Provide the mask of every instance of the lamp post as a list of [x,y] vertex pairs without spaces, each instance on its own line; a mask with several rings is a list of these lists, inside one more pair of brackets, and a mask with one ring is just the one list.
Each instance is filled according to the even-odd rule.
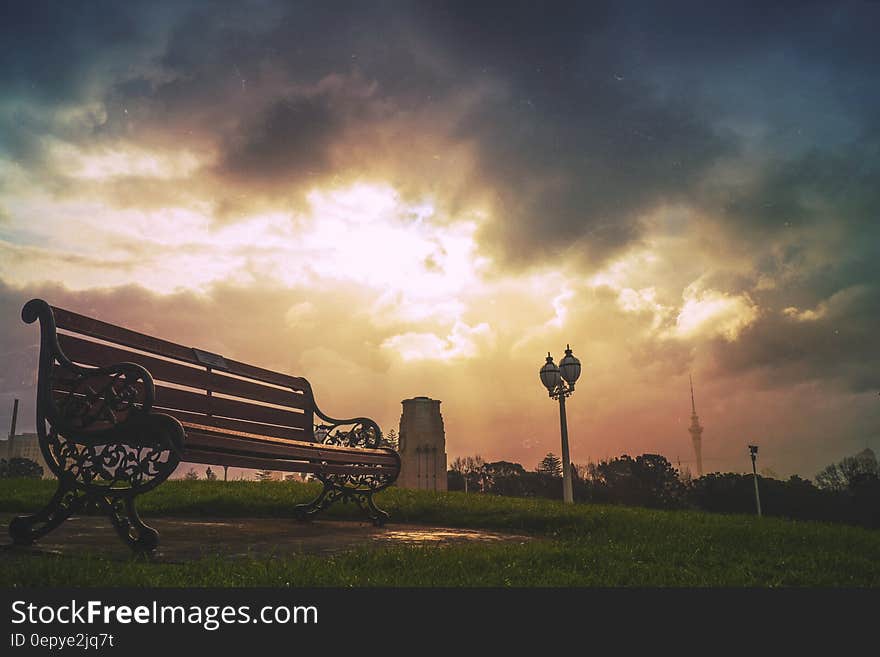
[[558,367],[549,352],[545,363],[539,373],[541,381],[548,391],[550,397],[559,400],[561,435],[563,478],[563,499],[565,503],[573,503],[573,498],[566,412],[565,407],[565,398],[573,393],[575,384],[581,373],[581,365],[579,360],[573,356],[571,348],[567,345],[565,354]]
[[756,468],[756,461],[758,449],[758,446],[754,445],[749,445],[749,449],[753,468],[753,475],[757,510],[757,514],[760,518],[762,515]]

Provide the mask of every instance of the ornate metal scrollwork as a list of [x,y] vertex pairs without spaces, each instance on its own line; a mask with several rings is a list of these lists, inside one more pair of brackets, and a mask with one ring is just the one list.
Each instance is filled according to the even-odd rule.
[[[319,496],[307,504],[299,505],[295,509],[297,516],[302,519],[312,517],[338,500],[345,502],[354,501],[376,525],[382,525],[389,516],[374,504],[373,494],[382,490],[394,482],[399,472],[399,467],[383,469],[379,466],[351,465],[363,469],[363,473],[355,472],[346,474],[328,473],[318,473],[315,477],[322,482],[323,488]],[[384,449],[396,456],[396,452],[389,448],[382,448],[382,433],[378,425],[370,418],[356,418],[345,420],[333,419],[323,414],[319,409],[315,408],[315,414],[326,423],[315,425],[315,440],[323,444],[359,448]]]
[[[382,432],[376,423],[368,418],[356,418],[344,420],[334,419],[323,414],[319,409],[315,408],[315,413],[327,424],[315,424],[315,438],[325,444],[330,444],[348,447],[373,448],[380,448],[382,440]],[[348,425],[350,429],[341,429]]]
[[[91,441],[83,442],[69,439],[51,426],[45,437],[48,449],[59,469],[73,478],[76,484],[92,493],[105,494],[109,491],[117,492],[141,493],[151,489],[170,476],[180,461],[179,455],[183,444],[183,432],[172,418],[157,414],[131,420],[127,426],[115,433],[115,438],[106,435],[102,442]],[[138,434],[149,434],[137,440]]]
[[114,427],[139,413],[149,412],[153,400],[152,385],[148,384],[149,374],[140,366],[128,362],[105,368],[88,369],[60,361],[49,374],[47,385],[49,389],[47,416],[58,429],[81,434],[83,440],[89,440],[88,434]]
[[[315,439],[323,444],[350,447],[380,449],[382,441],[382,432],[375,422],[367,418],[357,418],[346,420],[335,420],[324,415],[316,409],[316,414],[328,423],[315,426]],[[364,473],[342,474],[329,474],[317,475],[322,481],[327,480],[346,490],[369,491],[379,491],[391,484],[396,478],[399,469],[389,469],[385,472],[378,471],[376,466],[364,467]],[[351,427],[346,430],[340,427]]]

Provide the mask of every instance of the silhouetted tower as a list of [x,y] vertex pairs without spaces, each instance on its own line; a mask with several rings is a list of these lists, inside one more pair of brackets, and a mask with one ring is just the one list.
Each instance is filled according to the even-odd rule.
[[691,423],[688,429],[691,437],[695,453],[697,476],[698,478],[703,475],[701,446],[701,439],[703,428],[700,424],[695,408],[695,404],[692,379],[689,374],[692,408]]

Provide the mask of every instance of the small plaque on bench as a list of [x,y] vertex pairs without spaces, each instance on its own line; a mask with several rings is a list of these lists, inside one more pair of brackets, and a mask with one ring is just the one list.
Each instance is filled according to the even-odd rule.
[[192,350],[197,361],[201,364],[214,369],[223,370],[227,370],[228,366],[223,356],[221,355],[208,352],[195,348],[192,349]]

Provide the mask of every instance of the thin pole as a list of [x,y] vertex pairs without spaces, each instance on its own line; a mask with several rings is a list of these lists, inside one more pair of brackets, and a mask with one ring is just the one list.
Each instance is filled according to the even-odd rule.
[[18,410],[19,406],[19,401],[16,397],[14,400],[12,416],[11,425],[9,436],[10,440],[14,438],[16,430]]
[[565,396],[564,392],[560,391],[559,399],[560,405],[560,418],[561,430],[563,473],[563,499],[565,503],[573,503],[573,497],[568,438],[567,422],[565,406]]
[[14,401],[11,424],[9,436],[8,435],[7,448],[8,452],[7,457],[10,461],[12,459],[14,452],[14,440],[16,431],[18,410],[19,406],[19,401],[16,397]]
[[753,467],[753,474],[755,493],[756,502],[757,510],[757,515],[761,518],[762,514],[759,492],[756,469],[756,456],[754,453],[751,455]]

